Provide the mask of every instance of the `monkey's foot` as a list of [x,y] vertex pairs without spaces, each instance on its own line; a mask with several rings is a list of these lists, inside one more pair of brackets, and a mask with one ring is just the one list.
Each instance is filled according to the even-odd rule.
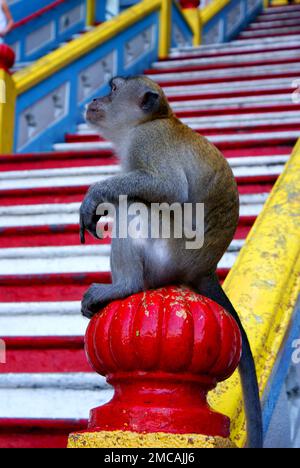
[[108,287],[111,285],[92,284],[89,288],[84,295],[81,305],[81,309],[82,315],[90,319],[98,312],[108,304],[114,298],[108,296]]

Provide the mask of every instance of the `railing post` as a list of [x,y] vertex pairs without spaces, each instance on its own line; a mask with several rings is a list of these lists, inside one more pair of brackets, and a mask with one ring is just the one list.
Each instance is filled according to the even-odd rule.
[[13,149],[14,135],[14,125],[15,113],[16,93],[15,84],[9,71],[15,63],[15,55],[13,50],[5,44],[0,44],[0,155],[12,153]]
[[183,11],[183,13],[187,20],[193,32],[193,45],[198,47],[201,43],[202,30],[201,17],[199,8],[200,4],[200,0],[180,0],[180,4]]
[[113,302],[91,320],[85,339],[86,353],[91,364],[97,373],[104,375],[115,390],[114,398],[108,403],[92,410],[87,431],[69,435],[69,448],[131,448],[151,447],[155,448],[174,447],[182,448],[233,447],[230,437],[230,422],[229,418],[212,410],[207,403],[207,393],[216,387],[217,383],[230,377],[238,365],[241,354],[241,337],[238,326],[231,316],[216,303],[187,289],[169,286],[165,288],[134,295],[124,300]]
[[86,0],[86,25],[88,26],[92,26],[95,24],[96,14],[96,1],[98,0]]
[[172,24],[171,25],[172,0],[161,0],[160,21],[159,44],[159,58],[163,59],[167,57],[169,53],[171,44],[171,40]]

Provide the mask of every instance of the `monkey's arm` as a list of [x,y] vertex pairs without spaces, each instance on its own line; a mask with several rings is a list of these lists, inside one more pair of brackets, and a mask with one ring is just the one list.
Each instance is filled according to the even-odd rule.
[[96,214],[97,208],[101,203],[118,203],[120,196],[127,195],[129,200],[136,200],[148,203],[161,203],[166,202],[170,204],[177,202],[182,204],[188,200],[188,185],[186,177],[183,171],[177,171],[170,169],[169,176],[165,178],[156,173],[152,173],[140,170],[133,171],[124,175],[117,176],[94,184],[89,189],[80,209],[80,228],[81,242],[85,243],[85,229],[97,238],[96,227],[99,218]]

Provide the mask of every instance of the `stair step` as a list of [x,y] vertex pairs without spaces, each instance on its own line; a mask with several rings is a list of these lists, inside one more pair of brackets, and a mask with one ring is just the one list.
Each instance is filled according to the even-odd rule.
[[31,419],[35,418],[52,419],[88,419],[90,408],[98,406],[109,401],[113,394],[112,390],[101,377],[93,373],[62,373],[54,374],[37,373],[33,374],[0,374],[0,412],[2,418],[6,418]]
[[300,5],[286,5],[282,6],[274,5],[276,6],[268,7],[264,10],[263,15],[275,14],[280,13],[286,13],[290,15],[291,14],[295,12],[300,12]]
[[239,45],[232,47],[215,49],[211,49],[205,50],[195,48],[181,51],[173,51],[170,56],[160,60],[163,61],[167,61],[171,62],[178,59],[182,57],[186,59],[193,58],[207,58],[214,57],[217,59],[220,57],[233,56],[231,57],[239,56],[256,54],[260,53],[275,52],[283,52],[297,50],[299,49],[299,39],[295,41],[289,41],[281,45],[277,43],[272,43],[263,45],[259,44],[249,45],[248,42],[243,41],[243,46]]
[[256,53],[254,52],[248,54],[223,56],[207,58],[200,57],[186,58],[182,56],[177,60],[173,59],[172,61],[168,60],[161,60],[153,64],[153,68],[156,70],[168,69],[170,66],[175,67],[182,68],[195,66],[200,67],[205,66],[204,70],[208,66],[213,65],[213,68],[233,67],[238,64],[248,66],[248,64],[265,62],[263,64],[273,63],[277,60],[283,61],[298,58],[300,57],[300,48],[283,51],[272,51],[272,58],[270,61],[270,51]]
[[185,46],[176,48],[171,50],[171,54],[180,52],[193,51],[194,53],[199,52],[230,50],[237,47],[246,47],[255,46],[259,45],[260,47],[264,46],[268,44],[276,45],[285,45],[291,42],[295,42],[299,41],[300,33],[289,36],[278,36],[262,38],[254,39],[250,39],[246,41],[242,39],[233,40],[228,43],[218,43],[203,45],[197,47],[191,46]]
[[297,18],[294,14],[292,18],[291,17],[284,19],[276,19],[272,21],[262,21],[264,20],[254,22],[248,26],[247,30],[248,30],[271,29],[276,31],[276,28],[294,26],[300,26],[300,14]]
[[[172,74],[188,72],[203,72],[206,76],[211,75],[220,74],[224,76],[228,75],[241,74],[241,63],[234,63],[231,61],[219,64],[214,62],[206,65],[185,65],[184,60],[181,67],[181,64],[175,65],[171,62],[172,67],[158,69],[160,68],[153,68],[145,70],[145,74],[157,80],[157,75],[162,74]],[[262,72],[277,70],[279,65],[286,66],[290,65],[289,70],[299,70],[299,54],[297,52],[293,57],[281,58],[271,58],[268,60],[259,60],[259,57],[254,60],[243,63],[243,72],[251,74],[257,72],[264,73]],[[202,59],[196,59],[197,61]],[[162,61],[157,63],[163,63]]]
[[11,419],[6,419],[0,418],[0,448],[66,448],[69,434],[86,429],[87,425],[87,420],[66,420],[20,419],[15,418]]
[[271,30],[275,32],[273,34],[270,34],[270,28],[258,30],[244,30],[244,31],[240,33],[239,38],[246,40],[248,39],[261,38],[269,38],[270,36],[277,36],[275,37],[284,36],[292,36],[298,33],[299,31],[299,27],[297,26],[294,26],[290,27],[276,27]]
[[6,364],[0,365],[0,373],[34,373],[91,372],[91,368],[87,361],[84,349],[84,337],[75,336],[57,337],[45,336],[47,337],[4,337],[6,348]]
[[[87,234],[87,245],[80,246],[78,218],[79,207],[89,185],[118,173],[120,168],[118,159],[113,155],[113,145],[101,138],[85,124],[79,124],[76,134],[66,134],[65,142],[54,145],[54,152],[0,157],[0,329],[7,346],[7,363],[0,365],[0,447],[65,447],[69,433],[86,428],[89,409],[111,399],[112,391],[102,378],[93,373],[85,357],[83,337],[89,322],[80,313],[82,295],[92,283],[110,283],[110,239],[98,240]],[[172,51],[168,59],[158,61],[145,73],[162,85],[177,116],[196,131],[201,132],[220,148],[232,168],[237,180],[241,205],[241,216],[234,240],[219,264],[218,273],[221,282],[225,279],[237,257],[253,224],[262,210],[270,192],[283,169],[300,134],[300,103],[293,102],[292,95],[296,91],[300,70],[300,6],[272,8],[263,13],[236,40],[226,44],[215,44],[198,47],[182,47]]]

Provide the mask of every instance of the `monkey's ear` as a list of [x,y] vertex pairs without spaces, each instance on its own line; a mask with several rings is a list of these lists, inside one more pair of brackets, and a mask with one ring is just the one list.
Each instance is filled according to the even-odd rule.
[[154,110],[157,106],[159,102],[159,98],[160,98],[159,94],[151,91],[149,91],[145,93],[141,101],[141,109],[146,112],[150,112]]

